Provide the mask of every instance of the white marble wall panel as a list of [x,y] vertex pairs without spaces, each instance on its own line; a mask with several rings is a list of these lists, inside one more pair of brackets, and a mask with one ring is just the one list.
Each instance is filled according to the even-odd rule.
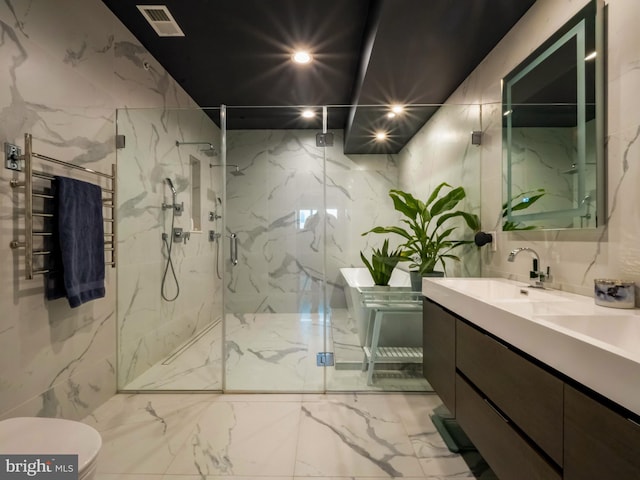
[[[400,187],[425,202],[433,190],[443,181],[454,187],[463,186],[467,197],[456,207],[480,215],[480,178],[481,166],[480,147],[471,144],[471,132],[480,130],[481,120],[480,106],[472,104],[453,104],[440,107],[427,123],[398,154],[398,160],[400,167]],[[475,246],[465,246],[451,252],[462,258],[460,262],[447,261],[446,272],[447,276],[480,276],[480,264],[478,252]],[[473,235],[463,222],[458,222],[458,229],[451,238],[472,240]]]
[[[202,110],[126,109],[118,111],[118,132],[126,137],[126,147],[118,152],[120,186],[119,197],[119,246],[123,265],[119,271],[119,290],[118,329],[119,347],[118,380],[120,388],[124,388],[138,376],[181,344],[222,315],[221,296],[221,280],[216,277],[216,244],[209,241],[207,231],[221,229],[221,221],[209,222],[208,213],[217,209],[217,198],[222,196],[221,170],[209,167],[209,163],[218,163],[220,158],[204,154],[208,141],[219,151],[220,131]],[[167,248],[162,239],[162,233],[170,233],[172,226],[190,233],[190,238],[183,242],[173,242],[171,256],[177,280],[173,276],[170,266],[167,271]],[[192,202],[192,164],[199,161],[201,212],[194,212]],[[171,204],[173,199],[165,178],[171,178],[177,191],[177,202],[184,205],[183,213],[172,218],[172,209],[162,209],[162,203]],[[193,220],[197,215],[202,229],[193,232]],[[204,143],[177,146],[175,141]],[[178,294],[174,302],[161,298],[161,289],[169,300]]]
[[[237,233],[239,240],[239,264],[231,268],[227,300],[231,310],[239,312],[272,311],[278,312],[317,311],[321,302],[324,244],[327,258],[326,274],[330,290],[328,294],[333,306],[345,306],[338,268],[362,264],[358,253],[371,245],[381,246],[382,238],[360,237],[362,233],[379,224],[394,223],[395,217],[390,198],[386,207],[380,200],[388,197],[388,189],[397,187],[397,167],[392,156],[347,156],[342,153],[342,131],[335,131],[334,147],[323,149],[316,147],[316,130],[286,131],[241,131],[229,130],[228,135],[228,164],[237,164],[244,175],[240,177],[228,176],[226,233]],[[326,240],[324,228],[324,157],[326,153]]]
[[[639,232],[634,203],[639,172],[636,165],[640,149],[638,139],[640,120],[637,110],[638,98],[640,52],[633,40],[638,38],[637,23],[640,19],[640,4],[631,0],[609,0],[608,4],[607,93],[607,211],[607,225],[595,231],[556,231],[521,233],[500,233],[498,240],[498,250],[495,254],[483,253],[483,276],[504,276],[525,280],[528,266],[525,259],[511,263],[506,262],[508,252],[514,247],[527,246],[535,248],[542,258],[543,266],[550,265],[553,277],[552,286],[587,295],[593,294],[593,278],[606,277],[640,281],[640,253],[635,240]],[[499,80],[511,69],[587,3],[566,1],[538,1],[471,76],[479,78],[477,95],[482,95],[483,103],[500,101]],[[497,142],[483,149],[483,178],[495,185],[500,173],[494,158],[499,158],[500,152]],[[501,199],[496,188],[483,189],[482,206],[483,221],[495,223]],[[485,126],[498,139],[499,111],[491,107],[483,110],[483,121],[490,118],[490,123]]]
[[[607,225],[597,230],[526,232],[497,232],[497,253],[485,248],[480,252],[483,276],[501,276],[527,281],[529,264],[525,256],[512,264],[506,261],[509,251],[516,247],[526,246],[534,248],[540,255],[544,266],[550,265],[553,278],[551,286],[587,295],[592,295],[594,278],[626,278],[640,283],[640,251],[637,240],[640,230],[637,209],[637,185],[640,175],[637,163],[640,155],[640,114],[638,109],[640,85],[640,51],[637,47],[640,37],[637,26],[640,21],[640,3],[633,0],[608,0],[607,86],[607,152]],[[588,1],[556,0],[538,0],[447,101],[448,105],[481,102],[483,141],[480,151],[482,186],[480,196],[482,226],[486,230],[498,229],[500,225],[503,185],[501,131],[502,127],[501,98],[501,79],[584,6]],[[402,157],[402,180],[413,175],[412,163]],[[462,163],[460,155],[443,155],[440,160],[454,164]],[[429,122],[423,130],[435,128],[436,124]]]
[[[116,131],[116,109],[125,106],[192,106],[193,102],[99,0],[34,0],[2,3],[0,7],[0,61],[4,67],[0,73],[0,139],[22,145],[25,132],[34,134],[34,151],[108,173],[117,156],[114,139]],[[35,415],[82,418],[115,393],[116,385],[116,270],[107,269],[106,297],[70,310],[65,299],[48,302],[44,299],[43,278],[24,280],[24,261],[19,251],[9,250],[10,240],[24,239],[23,194],[9,188],[9,179],[22,176],[0,168],[0,305],[0,416]],[[42,169],[64,175],[72,175],[92,182],[96,178],[44,165]],[[159,129],[166,130],[161,121]]]

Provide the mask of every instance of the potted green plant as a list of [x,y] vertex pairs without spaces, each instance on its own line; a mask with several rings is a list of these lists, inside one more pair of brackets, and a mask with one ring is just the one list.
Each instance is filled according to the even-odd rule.
[[[409,266],[413,271],[412,275],[413,279],[412,284],[413,288],[419,290],[422,276],[443,276],[446,268],[445,259],[460,261],[459,257],[450,252],[463,245],[472,243],[472,240],[456,239],[451,238],[458,226],[451,224],[454,219],[461,218],[472,231],[479,231],[479,219],[477,215],[460,210],[456,210],[456,206],[467,196],[463,187],[453,187],[444,181],[437,186],[425,202],[418,199],[408,192],[392,189],[389,194],[393,201],[395,210],[404,215],[401,221],[405,224],[406,228],[398,226],[376,227],[362,234],[366,235],[370,233],[387,234],[391,233],[399,235],[405,239],[404,243],[398,246],[404,250],[404,255],[410,257],[413,263]],[[438,264],[443,268],[442,272],[435,272]]]
[[408,260],[401,248],[389,252],[389,240],[386,238],[381,249],[377,249],[373,248],[373,254],[370,262],[364,255],[362,251],[360,253],[361,258],[370,273],[375,285],[380,286],[388,286],[393,270],[400,261]]

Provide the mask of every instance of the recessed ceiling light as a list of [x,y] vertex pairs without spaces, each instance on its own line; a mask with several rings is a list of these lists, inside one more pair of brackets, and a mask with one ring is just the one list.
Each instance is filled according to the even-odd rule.
[[395,112],[391,111],[386,114],[387,117],[391,119],[396,117],[398,115]]
[[403,105],[395,104],[397,105],[392,105],[391,110],[391,111],[396,114],[400,114],[404,111],[404,107]]
[[314,118],[316,114],[313,110],[309,109],[305,109],[301,114],[303,118],[309,119]]
[[375,137],[377,141],[383,141],[387,139],[387,133],[383,131],[378,131],[377,133],[376,131]]
[[295,63],[302,64],[307,64],[311,62],[312,61],[312,57],[310,53],[306,51],[297,51],[292,55],[292,59]]

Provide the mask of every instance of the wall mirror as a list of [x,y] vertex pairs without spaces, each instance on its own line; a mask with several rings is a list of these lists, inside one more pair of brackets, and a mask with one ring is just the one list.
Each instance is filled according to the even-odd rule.
[[521,230],[595,228],[605,221],[604,160],[604,129],[602,5],[599,0],[593,0],[502,80],[503,158],[504,193],[502,230]]

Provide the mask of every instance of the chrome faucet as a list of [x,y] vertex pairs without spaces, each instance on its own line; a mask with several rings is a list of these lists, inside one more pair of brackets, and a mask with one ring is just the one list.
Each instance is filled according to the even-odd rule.
[[523,251],[527,251],[531,253],[534,257],[532,267],[532,269],[529,273],[530,284],[529,286],[533,288],[545,288],[543,283],[547,278],[549,272],[549,268],[547,268],[547,275],[539,270],[540,266],[540,258],[536,251],[531,248],[525,247],[520,247],[512,250],[508,256],[507,260],[510,262],[514,262],[515,258],[519,253]]

